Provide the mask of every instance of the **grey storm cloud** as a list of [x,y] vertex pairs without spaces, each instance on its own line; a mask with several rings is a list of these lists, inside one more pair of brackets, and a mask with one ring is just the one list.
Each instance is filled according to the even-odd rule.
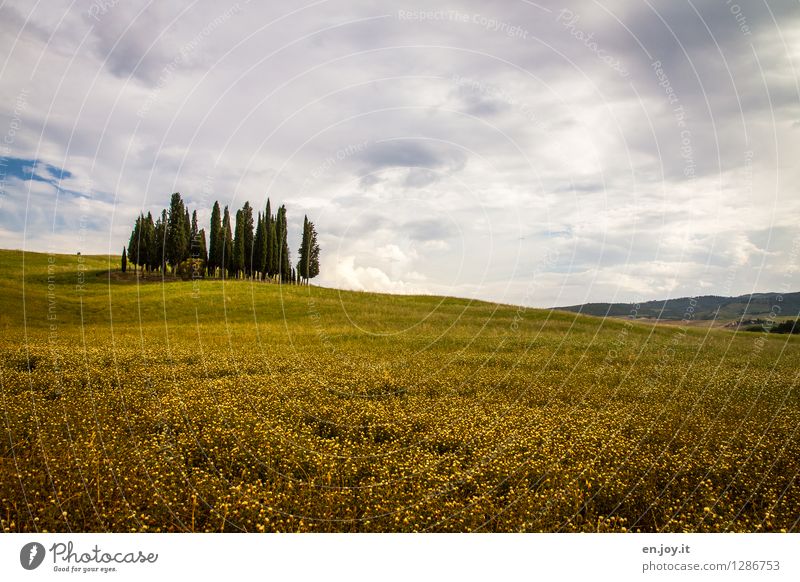
[[367,151],[362,158],[369,170],[398,167],[413,167],[431,169],[457,169],[463,165],[465,160],[465,154],[452,148],[438,147],[422,142],[410,140],[391,140],[378,143]]
[[288,206],[292,239],[304,213],[314,220],[324,244],[321,284],[473,296],[514,303],[523,300],[533,273],[546,283],[533,300],[540,305],[675,294],[763,291],[797,281],[796,226],[800,203],[796,193],[800,114],[800,10],[796,1],[738,2],[652,0],[640,3],[621,0],[487,3],[479,0],[395,3],[384,0],[333,0],[299,5],[285,0],[267,3],[201,0],[190,4],[111,2],[77,4],[62,0],[36,4],[12,0],[0,6],[0,129],[1,157],[65,170],[58,183],[3,174],[0,245],[35,250],[81,247],[92,252],[119,252],[139,211],[161,211],[171,192],[181,191],[206,222],[213,199],[236,208],[247,199],[260,209],[268,197]]

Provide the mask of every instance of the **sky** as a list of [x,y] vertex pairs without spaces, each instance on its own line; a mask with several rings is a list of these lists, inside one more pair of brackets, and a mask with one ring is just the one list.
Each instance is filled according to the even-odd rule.
[[800,289],[800,163],[800,3],[793,1],[672,0],[556,2],[506,1],[407,2],[338,0],[150,2],[118,0],[51,2],[6,1],[0,12],[0,247],[46,252],[120,253],[139,212],[159,213],[177,190],[207,227],[213,201],[239,209],[247,199],[256,208],[286,204],[294,261],[304,214],[315,223],[322,251],[319,285],[345,289],[467,297],[534,307]]

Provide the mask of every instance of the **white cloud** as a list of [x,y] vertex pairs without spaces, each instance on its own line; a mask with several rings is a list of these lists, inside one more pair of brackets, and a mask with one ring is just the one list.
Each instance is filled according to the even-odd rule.
[[[52,241],[97,252],[118,252],[138,211],[162,208],[173,190],[206,209],[198,214],[206,221],[213,199],[238,208],[247,198],[260,210],[267,199],[288,205],[293,251],[303,213],[315,221],[323,247],[322,283],[382,291],[447,293],[540,305],[672,293],[765,290],[784,283],[800,205],[795,186],[800,178],[796,64],[800,43],[796,9],[771,5],[777,20],[762,6],[748,9],[749,38],[736,33],[725,10],[698,6],[713,39],[689,6],[658,6],[675,23],[681,46],[646,5],[610,4],[636,38],[593,4],[567,4],[582,15],[581,27],[624,63],[631,76],[622,79],[549,15],[526,3],[487,5],[482,1],[460,0],[450,7],[468,14],[489,12],[529,32],[529,39],[511,38],[470,23],[401,21],[391,3],[351,0],[304,7],[291,2],[243,3],[196,2],[189,11],[182,6],[117,3],[92,19],[86,6],[56,1],[34,7],[20,0],[0,7],[0,49],[6,57],[0,80],[0,141],[18,124],[5,156],[40,160],[73,173],[60,187],[89,194],[92,221],[79,242],[76,224],[82,212],[77,197],[63,195],[57,207],[52,185],[6,178],[0,225],[0,245],[46,250]],[[686,116],[682,128],[639,41],[663,65]],[[559,260],[537,275],[536,294],[530,295],[531,276],[548,251],[558,251]],[[19,95],[28,95],[23,113],[14,114]],[[690,160],[681,148],[685,139],[691,148]]]

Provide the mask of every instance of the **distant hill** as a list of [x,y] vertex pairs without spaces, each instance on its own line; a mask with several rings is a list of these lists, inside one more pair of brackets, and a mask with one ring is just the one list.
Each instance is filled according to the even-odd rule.
[[716,319],[729,320],[745,317],[761,317],[769,315],[775,305],[780,307],[780,312],[776,312],[776,316],[782,318],[800,316],[800,292],[795,292],[782,294],[773,292],[732,297],[714,296],[687,297],[643,302],[637,305],[630,303],[594,303],[552,308],[558,310],[598,316],[647,318],[678,321],[687,319],[704,320]]

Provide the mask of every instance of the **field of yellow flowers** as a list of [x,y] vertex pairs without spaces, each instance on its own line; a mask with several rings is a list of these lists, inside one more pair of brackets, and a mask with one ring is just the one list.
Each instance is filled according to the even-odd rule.
[[0,526],[4,532],[57,531],[337,531],[797,531],[800,514],[800,399],[797,388],[800,351],[797,337],[651,325],[438,297],[391,296],[237,281],[141,282],[108,274],[118,258],[0,252],[0,352]]

